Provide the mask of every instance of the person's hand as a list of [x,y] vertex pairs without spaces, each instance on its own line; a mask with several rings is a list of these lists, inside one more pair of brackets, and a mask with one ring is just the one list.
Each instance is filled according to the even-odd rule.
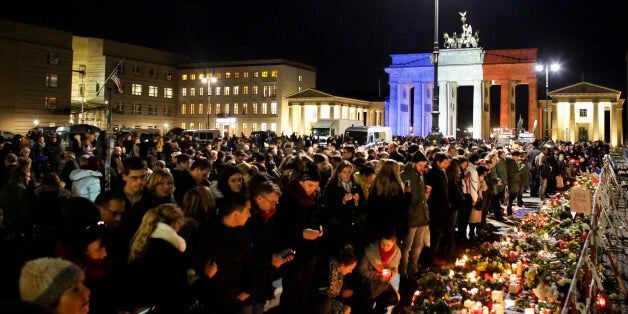
[[353,198],[353,194],[349,193],[345,193],[343,197],[343,204],[347,202],[352,200]]
[[307,240],[315,240],[322,236],[323,234],[322,228],[321,226],[319,230],[309,229],[311,228],[305,229],[303,231],[303,238]]
[[240,301],[244,301],[250,297],[250,294],[249,294],[245,292],[241,292],[237,297],[238,300]]
[[215,275],[218,270],[218,267],[216,263],[212,261],[208,261],[205,266],[204,271],[205,275],[209,278],[211,278]]
[[344,289],[343,291],[342,289],[341,296],[343,298],[349,298],[353,296],[354,292],[352,289]]
[[353,194],[352,196],[352,200],[353,199],[356,205],[357,205],[358,201],[359,203],[360,198],[359,194],[355,193],[357,194]]

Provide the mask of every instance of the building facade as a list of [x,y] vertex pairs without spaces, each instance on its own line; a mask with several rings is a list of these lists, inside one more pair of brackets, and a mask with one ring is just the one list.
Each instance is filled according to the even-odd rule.
[[[623,146],[623,115],[622,110],[625,99],[620,99],[621,91],[615,90],[583,81],[579,83],[561,88],[550,92],[551,99],[549,104],[551,120],[551,135],[553,139],[573,142],[583,140],[600,141],[608,142],[612,147]],[[546,100],[542,100],[538,103],[542,106]]]
[[364,121],[365,125],[383,125],[384,119],[384,102],[372,102],[336,96],[313,89],[307,89],[300,92],[295,93],[286,97],[288,104],[288,116],[291,123],[291,130],[296,133],[302,135],[309,135],[313,127],[319,119],[348,119]]
[[176,126],[186,129],[219,129],[223,135],[248,135],[256,131],[268,131],[289,134],[293,131],[288,104],[286,96],[309,88],[314,88],[316,83],[316,69],[311,66],[282,59],[185,64],[179,66],[178,104],[176,112]]

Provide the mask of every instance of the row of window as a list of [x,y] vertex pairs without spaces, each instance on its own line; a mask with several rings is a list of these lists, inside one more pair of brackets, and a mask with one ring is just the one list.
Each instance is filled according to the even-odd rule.
[[[248,135],[250,132],[261,131],[268,131],[277,132],[277,123],[250,123],[250,131],[249,128],[249,123],[243,122],[245,123],[237,123],[229,124],[229,131],[225,130],[226,133],[235,134],[239,134],[243,133]],[[193,122],[185,123],[187,122],[181,122],[181,128],[186,129],[193,129],[212,128],[219,129],[223,127],[222,123],[216,123],[211,126],[206,125],[206,123],[201,122],[197,123]]]
[[[185,74],[181,74],[181,80],[201,80],[205,78],[212,78],[214,77],[218,79],[229,79],[249,78],[251,72],[245,71],[241,73],[239,72],[224,72],[224,76],[221,72],[207,74],[203,73],[198,74],[194,73]],[[277,78],[278,76],[278,70],[273,70],[269,71],[266,70],[262,71],[252,71],[252,78],[260,78],[258,77],[266,78],[270,77]],[[302,76],[299,75],[298,79],[302,80]]]
[[[197,96],[195,95],[204,96],[206,92],[208,96],[214,95],[219,96],[223,94],[227,96],[230,95],[249,95],[249,86],[247,85],[242,86],[237,85],[233,86],[215,86],[213,90],[208,88],[200,87],[191,87],[187,88],[185,87],[181,88],[181,96]],[[262,85],[262,93],[263,97],[268,97],[268,98],[277,96],[277,85]],[[254,84],[251,88],[251,95],[259,95],[259,86]]]
[[[152,79],[156,79],[159,78],[160,72],[159,68],[153,67],[149,67],[147,70],[147,76]],[[163,70],[163,78],[168,81],[174,81],[174,72],[171,70]],[[138,76],[142,75],[142,68],[137,65],[132,66],[133,72],[132,70],[133,75]],[[126,66],[123,64],[119,64],[117,72],[118,76],[126,74]]]
[[[181,104],[181,114],[184,115],[188,114],[191,115],[195,115],[212,114],[212,109],[214,110],[213,113],[217,115],[222,114],[231,115],[229,114],[239,115],[237,114],[248,115],[249,113],[249,103],[244,103],[240,104],[238,103],[228,104],[230,103],[221,104],[217,103],[207,107],[204,111],[204,105],[200,102],[198,105],[194,104]],[[258,103],[251,103],[251,114],[256,115],[260,114],[265,115],[269,114],[268,103],[264,102],[258,108]],[[270,115],[277,115],[277,102],[270,102]]]
[[[172,108],[168,106],[160,106],[152,104],[146,104],[148,105],[140,104],[131,104],[127,106],[131,109],[128,113],[133,114],[138,114],[136,115],[144,114],[158,116],[156,115],[168,116],[172,116]],[[126,113],[125,110],[126,105],[123,103],[115,103],[114,106],[113,111],[117,113]],[[144,113],[144,109],[146,110]]]

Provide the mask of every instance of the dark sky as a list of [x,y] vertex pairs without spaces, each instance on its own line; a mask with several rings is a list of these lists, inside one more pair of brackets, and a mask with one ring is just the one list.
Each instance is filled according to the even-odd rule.
[[[387,96],[387,75],[383,69],[391,63],[390,54],[429,52],[433,51],[434,17],[434,0],[281,0],[259,1],[228,0],[128,1],[109,0],[105,1],[76,1],[69,3],[50,1],[34,3],[30,1],[13,2],[16,11],[2,10],[0,17],[68,31],[76,35],[99,37],[187,54],[195,61],[219,61],[282,58],[309,64],[317,68],[317,89],[339,95],[360,96],[369,100],[378,96],[378,87],[381,83],[381,96]],[[444,32],[462,32],[459,11],[467,11],[467,21],[480,35],[480,46],[488,49],[539,48],[538,61],[561,63],[561,73],[550,74],[550,90],[581,81],[583,76],[586,81],[623,91],[622,97],[626,97],[628,34],[625,12],[619,5],[625,0],[440,0],[439,43]],[[543,84],[544,76],[539,74],[539,84]]]

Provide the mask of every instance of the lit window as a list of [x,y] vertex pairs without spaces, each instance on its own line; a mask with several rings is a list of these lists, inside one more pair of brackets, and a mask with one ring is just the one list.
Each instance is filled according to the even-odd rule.
[[271,102],[271,114],[273,115],[277,115],[277,102]]
[[239,77],[240,79],[240,73],[239,72],[235,72],[234,74],[234,78],[238,79]]
[[278,86],[275,85],[271,86],[270,98],[271,97],[276,97],[277,93],[277,87]]
[[260,72],[257,71],[253,72],[253,76],[254,78],[258,78],[259,77],[259,73]]
[[58,87],[58,75],[56,74],[48,74],[46,77],[46,86],[49,87]]
[[249,93],[249,88],[246,84],[244,87],[243,85],[243,89],[242,94],[244,95],[248,95]]
[[207,109],[207,114],[211,114],[212,108],[212,106],[208,104]]
[[262,71],[262,76],[263,78],[267,78],[268,76],[268,71]]
[[186,74],[182,74],[181,76],[181,80],[188,80],[188,75]]
[[238,103],[234,103],[233,106],[233,114],[236,115],[238,114]]
[[264,85],[263,88],[263,97],[269,97],[269,87],[271,86]]
[[242,123],[242,133],[244,133],[246,135],[248,132],[248,123]]
[[253,115],[257,115],[258,113],[258,104],[256,103],[252,103],[252,113]]
[[249,78],[249,72],[243,72],[243,78]]
[[271,77],[278,77],[278,72],[277,70],[273,70],[271,73]]
[[262,114],[265,115],[269,112],[267,110],[268,105],[265,101],[263,104],[262,102]]
[[233,91],[233,95],[239,95],[239,90],[240,90],[239,86],[234,86]]
[[204,96],[204,89],[203,87],[199,87],[198,90],[198,95],[200,96]]
[[186,110],[187,106],[186,104],[182,104],[181,107],[181,114],[184,115],[186,114]]
[[197,74],[194,73],[190,74],[190,80],[196,80],[196,75]]
[[132,89],[131,94],[134,95],[142,95],[142,85],[140,84],[133,84],[131,85]]
[[166,71],[165,74],[165,79],[169,81],[172,81],[174,79],[173,72],[171,71]]
[[195,113],[195,104],[191,103],[193,104],[190,104],[190,108],[189,113],[190,115],[194,115]]
[[267,123],[261,123],[261,131],[267,131]]
[[257,131],[257,123],[252,123],[252,132]]
[[215,91],[215,95],[219,96],[220,94],[221,96],[221,88],[220,86],[216,86]]
[[184,129],[186,128],[186,123],[184,122],[181,123],[181,128]]
[[221,112],[221,106],[220,104],[216,104],[215,107],[216,110],[215,111],[216,115],[219,115]]
[[190,122],[189,125],[189,129],[194,129],[195,127],[195,123],[194,122]]
[[225,86],[224,89],[224,95],[230,95],[230,86]]
[[216,73],[215,76],[216,74],[216,78],[220,79],[221,77],[221,73]]
[[253,93],[251,94],[256,95],[258,95],[259,91],[259,87],[257,85],[253,85]]
[[227,104],[224,104],[224,109],[225,109],[224,111],[225,115],[229,115],[230,110],[230,106],[229,103],[225,103]]
[[198,113],[199,115],[203,114],[203,104],[201,103],[199,103],[198,108]]
[[277,123],[271,123],[271,130],[272,132],[276,132],[277,130]]
[[156,86],[149,86],[148,95],[150,97],[158,97],[158,87]]
[[46,97],[45,104],[45,109],[56,109],[57,105],[57,98],[55,97]]
[[298,82],[302,82],[303,80],[303,76],[302,75],[298,75]]
[[225,75],[225,79],[230,79],[231,77],[231,73],[230,72],[226,72]]
[[195,94],[196,89],[194,87],[190,87],[189,90],[189,96],[195,96],[196,92]]
[[243,103],[242,106],[242,113],[243,115],[247,115],[248,113],[248,103]]
[[169,99],[173,98],[173,89],[171,88],[164,88],[164,98],[168,98]]

